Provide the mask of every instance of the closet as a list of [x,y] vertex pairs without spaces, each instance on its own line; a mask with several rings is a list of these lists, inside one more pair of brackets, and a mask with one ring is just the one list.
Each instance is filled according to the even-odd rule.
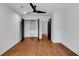
[[38,20],[31,19],[29,20],[25,20],[24,23],[25,21],[24,26],[24,37],[38,37],[39,35],[38,36],[39,32],[38,26],[39,28],[38,24],[39,26]]

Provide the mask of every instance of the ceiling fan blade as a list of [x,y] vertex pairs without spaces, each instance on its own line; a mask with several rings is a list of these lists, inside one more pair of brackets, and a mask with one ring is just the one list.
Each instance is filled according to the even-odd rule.
[[45,13],[47,12],[41,11],[35,11],[38,13]]
[[32,12],[27,12],[29,13],[25,13],[27,14],[34,13]]
[[34,13],[47,13],[43,11],[37,11],[36,8],[36,4],[35,6],[31,3],[29,3],[32,8]]
[[30,3],[30,5],[35,13],[36,9],[32,3]]

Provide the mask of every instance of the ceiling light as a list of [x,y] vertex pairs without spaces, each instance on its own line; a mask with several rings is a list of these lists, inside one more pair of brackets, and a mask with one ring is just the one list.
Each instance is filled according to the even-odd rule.
[[45,19],[42,20],[45,21]]
[[25,12],[24,10],[24,14],[27,14],[26,10]]

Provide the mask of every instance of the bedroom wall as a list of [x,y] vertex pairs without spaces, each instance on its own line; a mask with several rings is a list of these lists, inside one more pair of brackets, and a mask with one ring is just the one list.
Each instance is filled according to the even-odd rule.
[[21,17],[16,13],[9,8],[3,4],[0,4],[0,55],[9,49],[21,40],[20,35],[20,23]]
[[63,36],[62,42],[63,44],[73,51],[79,55],[79,4],[75,4],[71,6],[70,6],[66,9],[64,10],[63,15],[63,26],[64,24],[63,29],[63,34],[62,38]]
[[63,19],[62,12],[53,12],[53,14],[51,24],[51,33],[52,31],[51,36],[53,42],[61,42],[62,38],[62,19],[63,21],[62,17]]

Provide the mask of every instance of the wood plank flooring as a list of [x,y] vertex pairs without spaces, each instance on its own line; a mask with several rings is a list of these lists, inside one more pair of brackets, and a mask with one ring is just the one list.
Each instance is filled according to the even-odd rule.
[[62,45],[63,44],[58,43],[54,43],[49,40],[48,39],[46,36],[43,36],[43,39],[39,40],[36,38],[27,38],[22,42],[20,42],[12,48],[3,54],[2,56],[76,56],[76,54],[71,51]]

